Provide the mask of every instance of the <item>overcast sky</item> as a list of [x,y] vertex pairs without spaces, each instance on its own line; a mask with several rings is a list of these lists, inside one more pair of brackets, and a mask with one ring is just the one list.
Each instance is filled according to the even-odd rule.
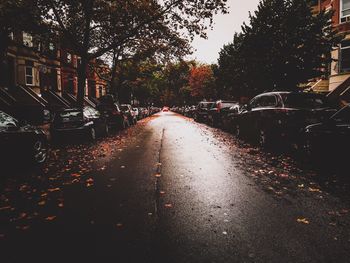
[[249,11],[253,11],[257,9],[257,7],[259,0],[228,0],[227,2],[229,7],[230,13],[226,15],[217,15],[215,18],[215,23],[213,31],[208,31],[208,38],[207,40],[196,38],[192,45],[195,50],[194,54],[190,57],[199,61],[210,64],[211,63],[216,63],[218,58],[218,54],[223,45],[231,42],[233,38],[234,32],[241,32],[241,26],[244,21],[248,22]]

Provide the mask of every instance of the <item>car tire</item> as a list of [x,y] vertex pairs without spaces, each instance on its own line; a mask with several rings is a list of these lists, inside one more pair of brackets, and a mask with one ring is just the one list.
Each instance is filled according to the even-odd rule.
[[33,145],[33,161],[36,165],[40,165],[44,164],[47,160],[48,156],[48,150],[47,143],[43,140],[39,139],[35,141]]
[[261,129],[259,130],[258,139],[258,145],[262,148],[267,148],[270,144],[268,132],[265,130]]
[[241,136],[241,130],[240,125],[236,124],[234,130],[234,135],[238,138],[242,137]]
[[90,128],[89,133],[89,138],[91,141],[95,141],[97,137],[96,135],[96,131],[95,128],[91,127],[93,128]]
[[107,138],[110,134],[110,127],[106,122],[104,129],[104,134]]

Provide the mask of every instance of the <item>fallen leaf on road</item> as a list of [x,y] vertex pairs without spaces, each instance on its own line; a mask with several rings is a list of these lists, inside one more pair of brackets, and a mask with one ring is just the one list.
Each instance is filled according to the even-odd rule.
[[3,207],[0,207],[0,211],[7,210],[11,209],[11,206],[7,206]]
[[300,188],[304,188],[304,184],[299,184],[298,187]]
[[126,167],[125,166],[121,166],[120,168],[125,169]]
[[165,208],[172,208],[174,206],[172,204],[168,203],[169,204],[165,204]]
[[122,223],[118,223],[117,222],[116,227],[119,228],[123,227],[123,224]]
[[309,224],[310,224],[309,220],[308,220],[305,218],[298,218],[297,221],[298,223]]
[[53,192],[60,191],[60,188],[51,188],[53,189],[48,189],[48,192]]
[[160,194],[163,195],[165,194],[165,191],[160,191]]
[[75,173],[71,174],[72,177],[76,177],[77,178],[81,176],[81,175],[77,173]]
[[45,220],[50,221],[52,221],[56,219],[56,216],[49,216],[45,218]]
[[58,207],[63,208],[64,206],[64,204],[63,203],[59,203],[58,206]]
[[160,178],[161,176],[162,175],[158,173],[154,175],[156,176],[154,177]]
[[47,201],[43,200],[39,202],[38,205],[43,206],[47,203],[45,202]]
[[226,235],[229,234],[225,231],[221,232],[224,234],[222,235]]
[[322,193],[322,191],[320,189],[314,188],[309,187],[309,191],[311,192],[315,192]]

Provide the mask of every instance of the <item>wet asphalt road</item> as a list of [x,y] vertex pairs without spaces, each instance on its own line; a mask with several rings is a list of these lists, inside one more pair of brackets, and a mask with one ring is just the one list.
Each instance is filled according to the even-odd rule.
[[121,134],[99,141],[94,145],[70,145],[53,151],[50,163],[42,172],[18,172],[2,181],[0,215],[0,252],[1,262],[177,262],[349,262],[350,250],[350,235],[348,202],[331,193],[314,179],[318,175],[311,171],[307,172],[294,165],[291,160],[261,153],[255,149],[243,147],[230,135],[169,112],[160,114],[142,121],[136,126]]

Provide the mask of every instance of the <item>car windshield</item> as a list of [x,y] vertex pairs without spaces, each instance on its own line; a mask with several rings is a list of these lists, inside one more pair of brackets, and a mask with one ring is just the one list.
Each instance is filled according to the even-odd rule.
[[329,107],[329,105],[327,102],[326,98],[321,95],[315,94],[282,94],[282,97],[285,107],[290,108],[294,108],[313,109],[317,109]]
[[68,111],[60,112],[58,116],[58,120],[64,122],[79,121],[83,119],[83,115],[82,111],[75,110],[77,111]]
[[17,120],[10,116],[5,113],[1,112],[0,113],[0,127],[6,127],[13,126],[17,126]]

